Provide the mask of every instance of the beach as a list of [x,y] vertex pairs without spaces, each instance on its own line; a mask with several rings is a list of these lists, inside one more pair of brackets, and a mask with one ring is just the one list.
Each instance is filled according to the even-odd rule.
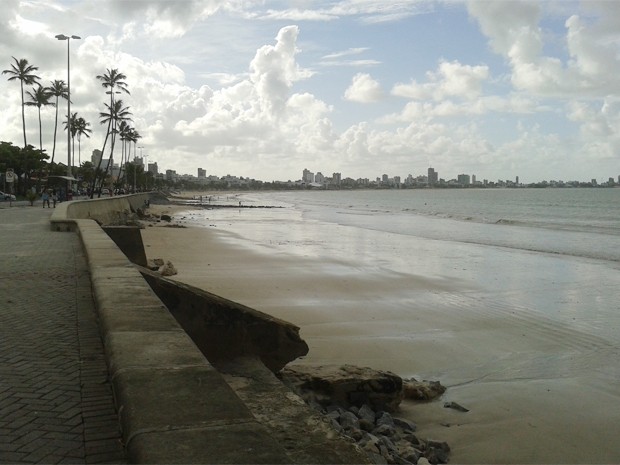
[[[170,213],[181,228],[162,227],[162,223],[142,230],[147,257],[170,260],[179,272],[173,278],[299,325],[311,352],[296,364],[351,364],[391,371],[403,377],[438,380],[448,388],[441,400],[424,404],[403,402],[400,413],[418,423],[419,436],[447,441],[452,446],[451,463],[618,463],[620,458],[615,429],[620,419],[617,300],[614,296],[620,284],[618,269],[587,258],[454,241],[437,240],[328,222],[313,222],[288,209],[264,211],[256,210],[200,211],[177,206],[153,206],[160,213]],[[442,407],[445,401],[454,401],[470,409],[465,413]]]

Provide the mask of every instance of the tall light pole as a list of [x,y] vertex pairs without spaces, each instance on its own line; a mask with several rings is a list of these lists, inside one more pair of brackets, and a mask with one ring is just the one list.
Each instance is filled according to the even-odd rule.
[[[59,34],[55,36],[58,40],[67,40],[67,107],[68,105],[67,114],[67,150],[68,156],[67,175],[70,179],[72,177],[71,154],[71,134],[72,130],[71,117],[71,105],[70,82],[70,39],[81,39],[81,37],[75,35],[69,36],[63,34]],[[67,201],[68,199],[68,194],[71,189],[71,181],[69,178],[68,180]]]

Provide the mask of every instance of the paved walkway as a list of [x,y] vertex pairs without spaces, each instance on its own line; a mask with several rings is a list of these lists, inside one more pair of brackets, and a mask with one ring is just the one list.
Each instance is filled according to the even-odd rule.
[[93,303],[89,273],[79,239],[75,233],[51,232],[49,224],[51,209],[42,209],[39,201],[35,207],[0,202],[0,464],[12,463],[126,463]]

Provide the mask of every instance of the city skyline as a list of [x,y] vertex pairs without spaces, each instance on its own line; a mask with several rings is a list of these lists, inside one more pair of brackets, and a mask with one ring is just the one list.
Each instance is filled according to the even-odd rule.
[[[480,178],[507,179],[518,173],[523,182],[555,178],[604,180],[618,168],[620,151],[620,7],[616,1],[505,1],[499,2],[422,0],[357,2],[323,0],[290,4],[279,1],[252,2],[188,0],[51,0],[44,2],[4,0],[0,20],[4,32],[0,39],[1,70],[8,69],[14,56],[36,66],[43,85],[67,76],[67,48],[54,37],[59,34],[80,37],[71,42],[71,108],[91,123],[92,137],[82,141],[85,152],[102,147],[105,133],[98,120],[107,96],[95,76],[115,67],[125,75],[130,95],[121,96],[130,109],[146,155],[179,173],[193,173],[198,165],[220,176],[230,173],[267,180],[288,179],[311,161],[331,172],[347,172],[354,178],[372,178],[387,166],[393,172],[412,174],[433,165],[439,172],[478,173]],[[17,143],[22,140],[20,85],[0,79],[3,112],[0,116],[0,140]],[[51,153],[54,108],[42,108],[43,146]],[[38,141],[37,111],[26,108],[26,126],[29,143]],[[61,121],[56,152],[67,153]]]

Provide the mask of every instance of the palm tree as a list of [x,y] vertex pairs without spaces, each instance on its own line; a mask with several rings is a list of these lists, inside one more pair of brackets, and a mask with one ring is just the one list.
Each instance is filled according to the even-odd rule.
[[122,161],[119,176],[119,180],[123,177],[124,168],[129,161],[130,157],[131,149],[131,142],[135,143],[140,136],[138,132],[132,127],[124,121],[122,121],[119,126],[119,133],[120,137],[123,142],[122,149]]
[[24,84],[29,85],[37,84],[40,77],[34,74],[34,71],[38,70],[38,67],[30,65],[27,59],[21,59],[19,60],[14,57],[12,57],[16,63],[11,64],[11,69],[2,70],[2,74],[10,74],[8,81],[19,80],[21,88],[22,114],[22,118],[24,142],[24,147],[27,147],[24,102]]
[[64,130],[66,131],[71,127],[71,135],[70,133],[71,141],[71,158],[70,162],[71,166],[74,166],[74,141],[76,136],[76,132],[75,125],[78,118],[77,112],[71,114],[70,119],[63,122]]
[[78,166],[81,166],[81,137],[84,136],[90,138],[89,132],[90,134],[93,131],[87,127],[91,124],[82,117],[78,117],[72,124],[72,130],[74,130],[77,137],[78,143]]
[[[102,86],[106,89],[110,89],[106,93],[110,94],[110,105],[105,105],[111,110],[115,106],[114,97],[115,93],[121,93],[121,91],[129,94],[125,80],[127,76],[117,70],[115,67],[114,69],[107,69],[107,74],[97,75],[96,78],[102,82]],[[96,169],[96,173],[100,171],[103,157],[108,139],[112,131],[113,118],[107,119],[108,125],[105,138],[98,165]],[[97,176],[95,176],[91,185],[91,198],[93,197],[96,183],[97,183]],[[112,159],[112,153],[109,158]]]
[[38,109],[39,131],[40,133],[40,148],[41,152],[43,151],[42,144],[42,135],[41,112],[41,107],[50,105],[55,106],[54,103],[49,101],[51,95],[48,90],[40,85],[38,87],[34,88],[32,92],[28,91],[25,93],[30,97],[30,101],[25,102],[25,106],[36,106]]
[[57,129],[58,115],[58,102],[60,98],[68,99],[68,90],[63,80],[56,80],[51,82],[51,86],[48,89],[51,95],[55,97],[56,99],[55,105],[56,109],[55,122],[54,129],[53,150],[52,154],[51,163],[53,164],[54,160],[56,144]]
[[130,115],[133,114],[129,111],[129,107],[123,107],[124,104],[122,100],[118,100],[113,102],[112,106],[106,104],[107,112],[100,112],[101,124],[108,124],[108,128],[112,127],[113,128],[110,132],[112,137],[111,140],[110,156],[105,170],[103,180],[107,176],[110,165],[113,164],[113,157],[116,135],[118,131],[115,126],[119,123],[129,121],[131,120]]

